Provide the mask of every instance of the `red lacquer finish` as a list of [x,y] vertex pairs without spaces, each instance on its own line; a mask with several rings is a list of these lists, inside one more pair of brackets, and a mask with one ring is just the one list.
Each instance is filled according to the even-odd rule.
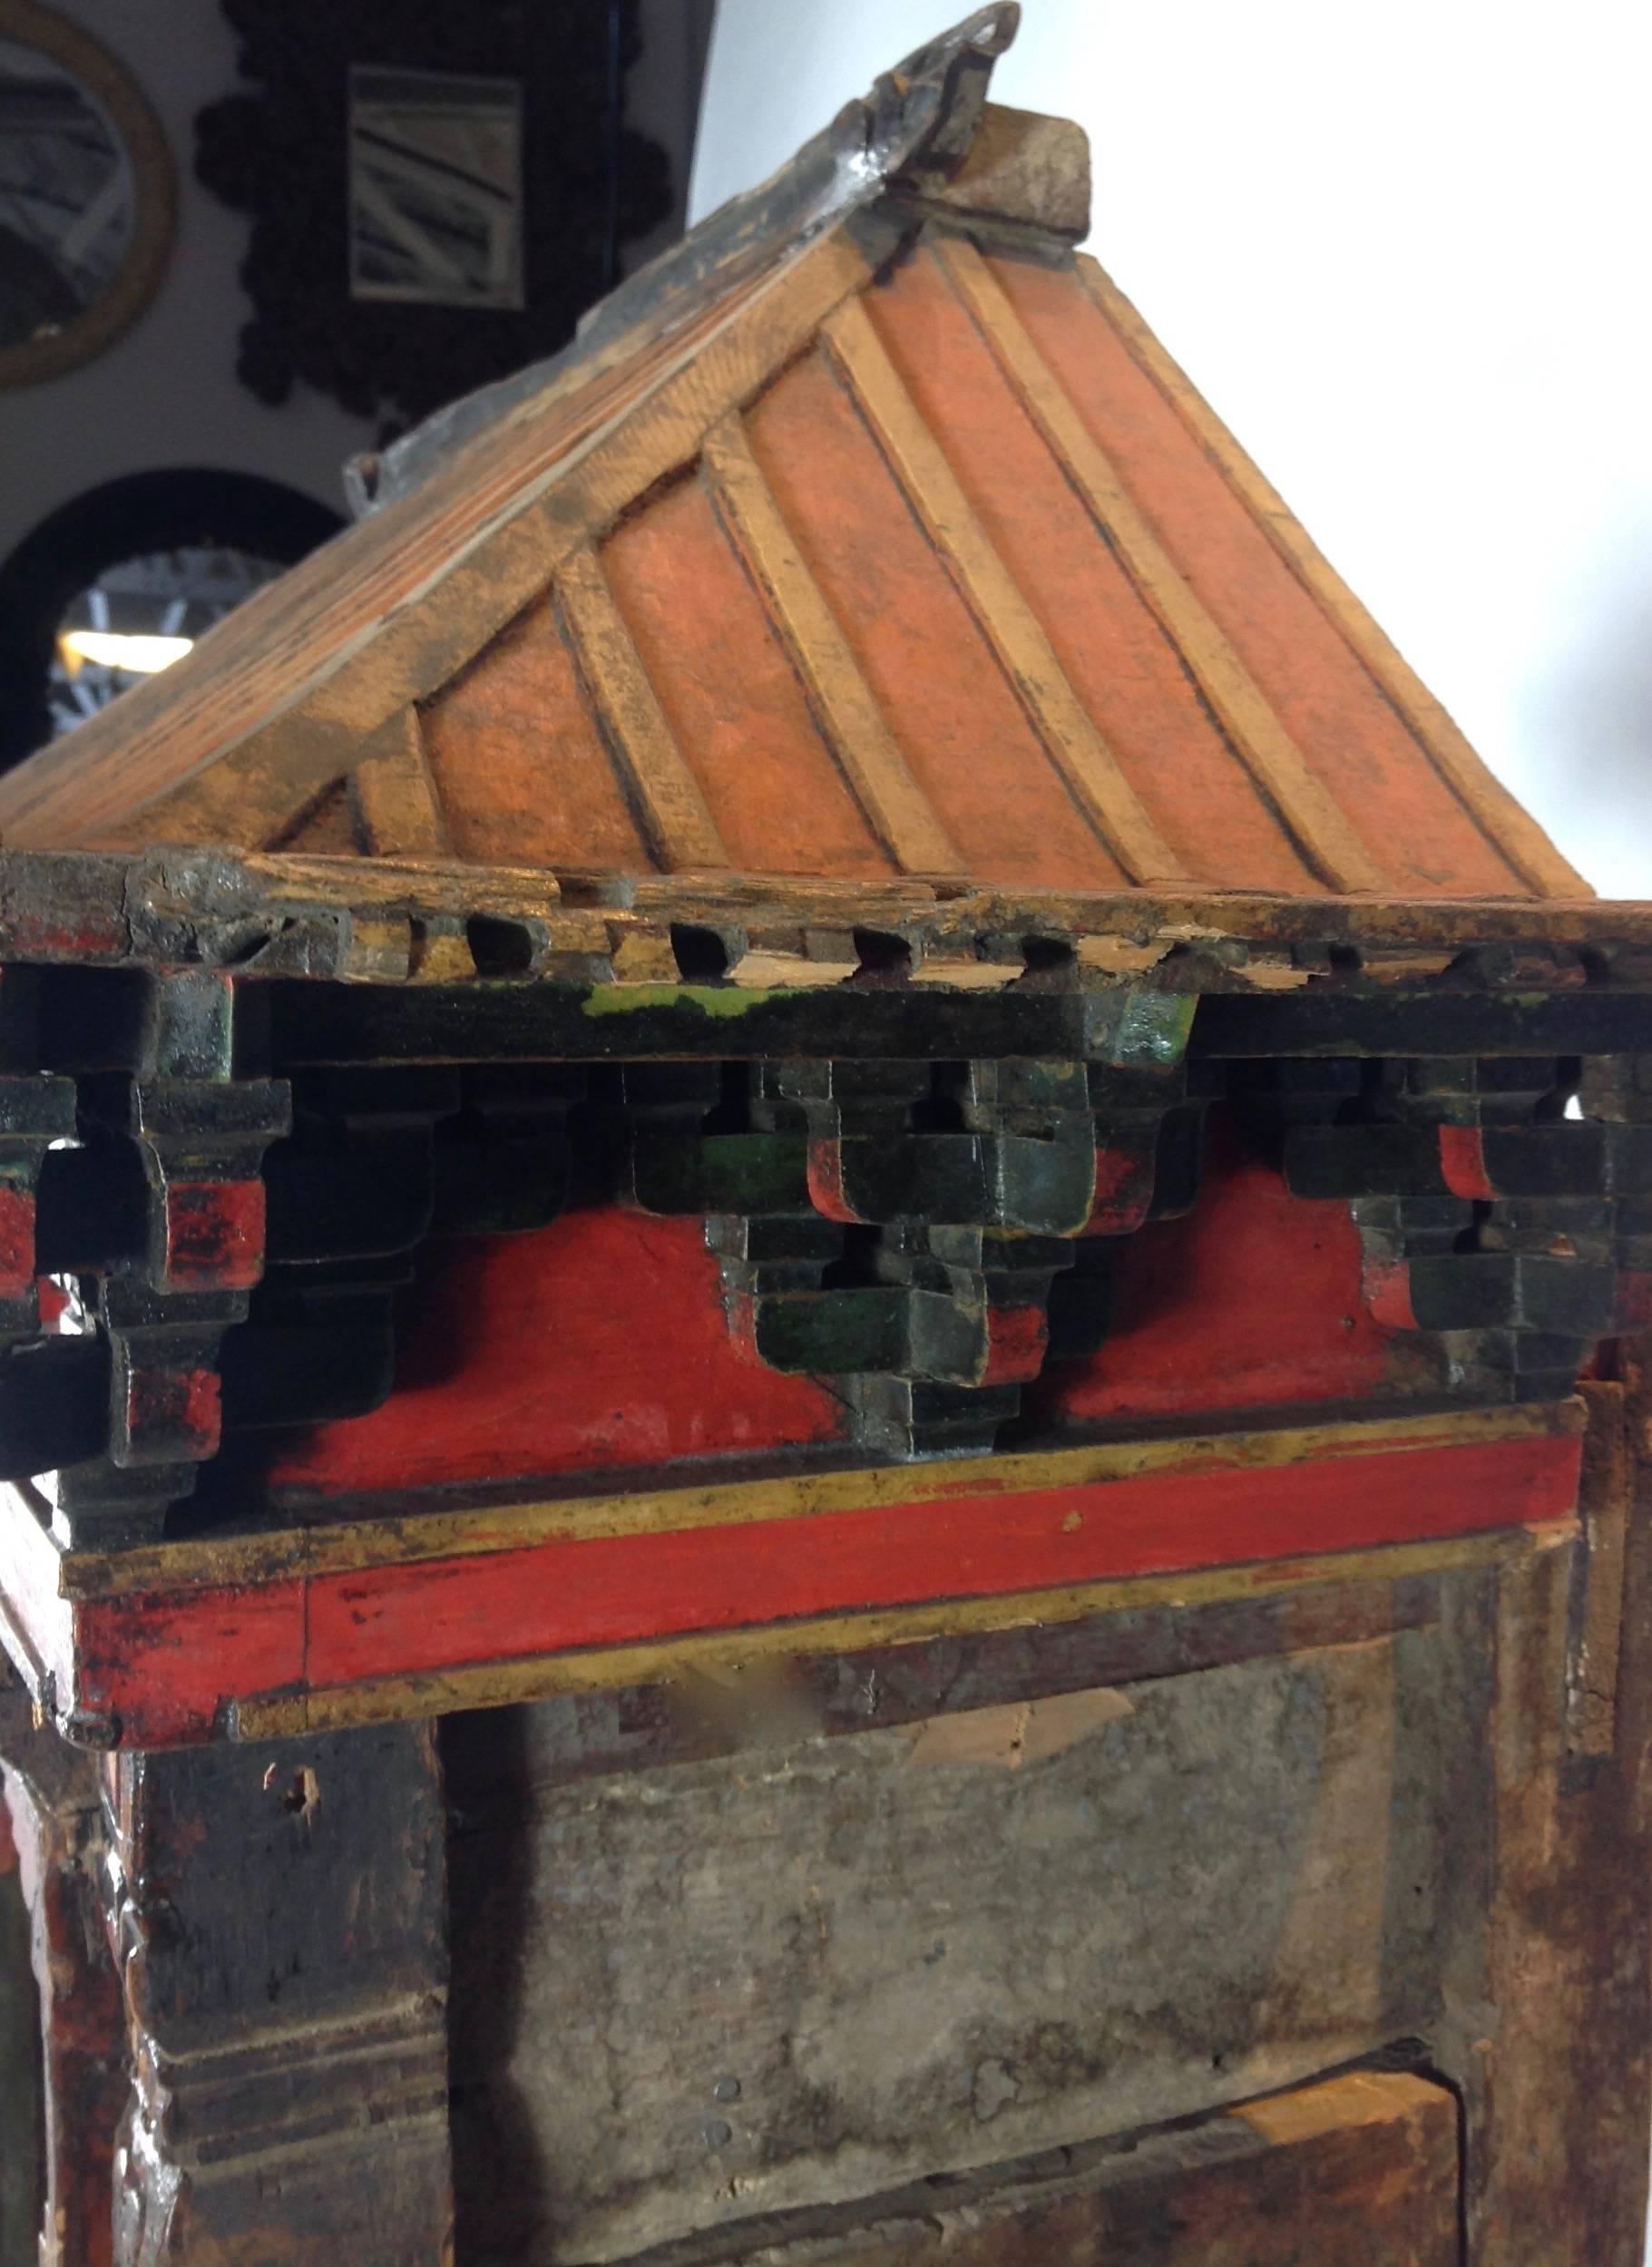
[[1484,1159],[1482,1129],[1478,1127],[1442,1126],[1439,1129],[1439,1154],[1442,1177],[1451,1194],[1463,1199],[1491,1200],[1498,1195],[1489,1177]]
[[1271,1561],[1556,1522],[1573,1511],[1581,1446],[1576,1434],[1543,1433],[1258,1465],[1212,1448],[1173,1469],[1017,1491],[992,1483],[989,1467],[959,1467],[942,1493],[793,1517],[572,1538],[272,1579],[239,1591],[207,1588],[85,1599],[76,1608],[77,1705],[118,1715],[132,1744],[157,1744],[210,1736],[230,1698],[339,1686],[913,1603],[1011,1595],[1142,1575],[1253,1564],[1262,1583]]
[[954,1500],[826,1514],[802,1520],[571,1541],[490,1557],[316,1578],[310,1591],[308,1676],[321,1685],[491,1659],[950,1597],[973,1597],[1420,1539],[1563,1517],[1574,1499],[1579,1443],[1564,1436],[1303,1464],[1257,1471],[1173,1472],[1022,1496],[961,1491]]
[[1048,1322],[1044,1308],[1039,1305],[990,1308],[987,1316],[988,1353],[980,1382],[983,1385],[1026,1383],[1037,1377],[1041,1368],[1048,1342]]
[[1213,1119],[1207,1178],[1197,1202],[1187,1217],[1147,1226],[1117,1247],[1114,1307],[1108,1337],[1086,1361],[1052,1367],[1027,1394],[1027,1406],[1046,1422],[1087,1423],[1249,1407],[1276,1408],[1336,1401],[1387,1402],[1430,1387],[1423,1353],[1370,1311],[1362,1285],[1361,1243],[1345,1202],[1294,1197],[1270,1164],[1240,1152],[1227,1130]]
[[27,1295],[34,1278],[35,1200],[30,1190],[0,1181],[0,1298],[17,1300]]
[[697,1221],[658,1219],[626,1210],[575,1211],[539,1234],[452,1246],[433,1260],[406,1311],[393,1401],[370,1416],[324,1426],[283,1451],[272,1474],[273,1485],[330,1494],[630,1466],[836,1440],[844,1430],[843,1406],[814,1381],[774,1373],[735,1343],[724,1312],[718,1273]]
[[860,1218],[849,1204],[844,1189],[841,1147],[836,1139],[811,1140],[807,1152],[807,1185],[811,1203],[822,1217],[843,1224],[856,1224]]
[[170,1183],[165,1195],[166,1275],[169,1286],[181,1291],[245,1290],[258,1285],[263,1270],[266,1221],[266,1190],[260,1178],[226,1182],[177,1180]]
[[[670,1460],[833,1441],[844,1437],[843,1405],[816,1381],[769,1372],[729,1326],[717,1269],[695,1223],[617,1211],[576,1212],[538,1234],[450,1247],[429,1265],[406,1310],[394,1400],[372,1416],[323,1426],[282,1446],[271,1475],[274,1489],[332,1494],[656,1465]],[[1036,1417],[1061,1424],[1213,1410],[1398,1397],[1430,1383],[1417,1344],[1370,1312],[1361,1287],[1360,1243],[1344,1204],[1293,1198],[1269,1165],[1238,1156],[1217,1130],[1206,1187],[1191,1216],[1119,1237],[1114,1324],[1099,1354],[1045,1373],[1027,1391]],[[1033,1348],[1015,1338],[1007,1314],[992,1317],[992,1377],[1026,1376]],[[1127,1158],[1109,1175],[1104,1207],[1132,1213],[1147,1192]],[[836,1151],[816,1144],[811,1171]]]
[[221,1727],[222,1705],[236,1695],[297,1686],[305,1678],[306,1602],[302,1580],[287,1578],[261,1585],[203,1588],[175,1596],[144,1595],[103,1601],[78,1610],[75,1628],[76,1706],[93,1713],[114,1715],[128,1744],[152,1746],[205,1739]]
[[1149,1136],[1139,1147],[1119,1144],[1098,1148],[1095,1154],[1095,1191],[1090,1217],[1085,1231],[1086,1235],[1118,1236],[1134,1233],[1146,1219],[1155,1187],[1155,1144]]

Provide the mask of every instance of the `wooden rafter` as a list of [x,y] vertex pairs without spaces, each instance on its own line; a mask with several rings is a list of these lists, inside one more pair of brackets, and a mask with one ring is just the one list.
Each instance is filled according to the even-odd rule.
[[453,854],[435,783],[425,751],[418,711],[410,705],[394,714],[371,738],[349,783],[357,820],[372,855],[446,859]]
[[1186,878],[1185,869],[1150,819],[1062,669],[1046,634],[965,496],[942,450],[899,376],[859,298],[846,299],[824,326],[824,334],[905,494],[946,562],[988,638],[1041,740],[1088,822],[1135,882],[1170,884]]
[[582,542],[563,561],[556,583],[556,605],[611,753],[624,777],[651,852],[666,870],[727,869],[731,864],[703,794],[679,748],[611,591],[593,546]]
[[742,420],[737,415],[724,419],[709,435],[702,464],[720,513],[787,642],[827,741],[874,828],[902,872],[956,875],[966,866],[916,781],[816,579],[806,562],[746,436]]
[[1344,893],[1383,889],[1385,878],[1350,823],[1310,767],[1227,640],[1163,548],[1110,458],[1093,438],[974,245],[965,238],[936,232],[930,237],[934,255],[969,308],[982,334],[1078,493],[1183,659],[1245,766],[1269,796],[1312,867],[1334,888]]
[[1393,706],[1422,749],[1490,841],[1524,883],[1539,895],[1576,899],[1594,893],[1510,793],[1497,780],[1449,715],[1325,557],[1285,503],[1144,323],[1137,310],[1095,260],[1080,255],[1079,273],[1107,319],[1250,512],[1276,550],[1331,620]]

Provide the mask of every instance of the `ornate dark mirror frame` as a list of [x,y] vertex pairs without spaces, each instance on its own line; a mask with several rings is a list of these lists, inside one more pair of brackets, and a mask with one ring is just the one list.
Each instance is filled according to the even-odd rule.
[[[236,37],[241,87],[201,110],[197,119],[196,176],[219,200],[251,217],[251,240],[240,274],[253,308],[241,331],[237,374],[259,400],[279,406],[299,381],[331,396],[354,415],[386,418],[391,432],[562,347],[583,312],[618,280],[618,249],[666,220],[671,210],[670,159],[664,148],[622,122],[624,77],[642,48],[636,0],[469,0],[460,8],[432,0],[335,0],[298,9],[288,0],[220,0]],[[350,83],[353,66],[514,81],[522,87],[523,304],[516,307],[405,302],[353,297],[350,283]]]
[[176,203],[173,169],[162,129],[144,93],[128,70],[93,35],[37,0],[0,0],[0,39],[16,42],[46,54],[81,84],[104,112],[123,146],[132,176],[133,221],[124,258],[106,288],[62,328],[16,345],[0,347],[0,387],[30,385],[53,379],[102,354],[142,314],[159,285],[172,244]]

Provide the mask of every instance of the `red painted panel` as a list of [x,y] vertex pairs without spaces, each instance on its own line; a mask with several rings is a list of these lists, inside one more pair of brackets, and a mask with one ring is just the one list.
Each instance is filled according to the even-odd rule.
[[256,1286],[263,1272],[267,1199],[261,1179],[230,1181],[171,1181],[165,1191],[165,1265],[169,1287],[181,1291],[243,1290]]
[[222,1702],[237,1695],[275,1691],[302,1683],[305,1659],[305,1599],[302,1581],[294,1578],[258,1587],[208,1588],[171,1597],[136,1595],[84,1602],[76,1610],[73,1706],[119,1715],[134,1744],[156,1745],[209,1737]]
[[902,377],[950,458],[952,468],[1046,633],[1067,676],[1156,825],[1194,873],[1217,886],[1313,893],[1319,885],[1210,716],[1182,660],[1079,498],[932,253],[895,265],[865,302]]
[[1206,1187],[1188,1217],[1146,1226],[1118,1246],[1115,1306],[1110,1334],[1096,1355],[1053,1368],[1028,1392],[1029,1406],[1046,1421],[1087,1422],[1212,1410],[1372,1399],[1423,1390],[1432,1382],[1424,1352],[1373,1319],[1362,1293],[1360,1240],[1345,1202],[1293,1197],[1272,1166],[1245,1155],[1214,1113]]
[[1574,1505],[1581,1444],[1575,1436],[1541,1436],[1253,1470],[1178,1471],[1014,1496],[981,1488],[979,1476],[961,1472],[955,1497],[777,1521],[549,1543],[529,1549],[317,1577],[310,1588],[308,1677],[318,1686],[947,1597],[987,1596],[1139,1575],[1373,1547],[1561,1519]]
[[688,764],[698,778],[733,865],[744,872],[881,875],[891,866],[813,718],[796,669],[698,481],[678,483],[623,522],[604,548],[603,565],[615,600]]
[[372,1415],[320,1427],[280,1451],[271,1485],[337,1493],[632,1466],[837,1439],[845,1429],[842,1404],[812,1381],[773,1373],[736,1344],[724,1315],[717,1262],[705,1249],[699,1223],[611,1209],[574,1212],[538,1234],[439,1247],[406,1310],[394,1399]]
[[1233,489],[1071,272],[1034,260],[994,257],[992,270],[1091,433],[1123,472],[1135,502],[1310,764],[1406,894],[1503,894],[1522,887],[1416,742],[1332,620],[1293,573]]
[[749,414],[750,441],[800,551],[816,577],[916,779],[971,871],[1005,884],[1113,888],[1123,881],[1119,867],[1086,823],[1048,757],[982,630],[906,503],[875,442],[824,359],[811,356],[791,366]]

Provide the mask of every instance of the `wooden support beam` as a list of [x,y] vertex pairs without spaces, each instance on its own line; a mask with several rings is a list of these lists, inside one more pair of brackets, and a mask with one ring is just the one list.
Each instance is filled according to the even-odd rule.
[[[112,2256],[112,2169],[118,2123],[128,2096],[120,1988],[103,1932],[100,1883],[105,1849],[95,1761],[34,1721],[28,1700],[0,1674],[0,1764],[5,1783],[0,1803],[0,1832],[9,1808],[30,1923],[32,1965],[39,1996],[43,2201],[37,2267],[110,2267]],[[33,2185],[24,2102],[0,2103],[0,2187],[26,2193]]]
[[1062,669],[1048,637],[982,526],[879,338],[864,304],[855,298],[846,300],[823,326],[823,333],[907,498],[945,561],[990,641],[1041,740],[1083,815],[1135,882],[1170,884],[1186,879],[1185,868],[1153,824]]
[[82,779],[78,765],[57,766],[5,796],[8,840],[54,841],[67,829],[80,841],[133,847],[165,841],[234,842],[249,796],[263,808],[274,777],[302,799],[353,768],[367,738],[406,704],[430,697],[541,594],[572,551],[600,539],[629,504],[655,483],[694,462],[709,425],[750,399],[809,340],[830,308],[870,280],[869,255],[840,230],[825,237],[737,305],[710,334],[695,334],[654,374],[645,392],[551,462],[504,488],[494,512],[411,591],[391,590],[380,618],[349,636],[329,636],[290,663],[273,659],[268,672],[272,687],[260,710],[248,690],[220,736],[180,775],[177,732],[135,738],[107,774]]
[[708,437],[702,464],[718,506],[793,656],[820,728],[872,826],[901,870],[909,874],[961,875],[965,865],[914,778],[846,640],[796,542],[737,415],[725,419]]
[[114,2199],[114,2267],[148,2267],[158,2260],[281,2261],[284,2267],[439,2267],[453,2255],[447,2093],[445,1813],[432,1727],[412,1724],[286,1744],[122,1757],[111,1773],[112,1936],[127,1951],[122,1974],[132,2064],[132,2096]]
[[372,856],[451,859],[453,851],[436,787],[425,750],[418,709],[411,704],[395,712],[370,738],[349,781],[354,810]]
[[1181,656],[1236,751],[1270,800],[1314,870],[1339,892],[1382,891],[1386,879],[1348,819],[1311,769],[1236,652],[1160,543],[1106,452],[1093,438],[975,246],[964,238],[937,234],[930,239],[935,257],[965,303],[996,359],[1100,530]]
[[1539,895],[1574,900],[1593,895],[1589,886],[1491,772],[1445,710],[1318,549],[1281,497],[1148,327],[1134,307],[1092,258],[1079,256],[1078,271],[1104,316],[1227,480],[1281,557],[1335,625],[1489,840],[1525,884]]
[[614,601],[593,546],[582,544],[567,558],[556,581],[556,605],[600,720],[601,729],[630,791],[651,853],[664,869],[727,869],[731,863],[698,781],[684,757]]

